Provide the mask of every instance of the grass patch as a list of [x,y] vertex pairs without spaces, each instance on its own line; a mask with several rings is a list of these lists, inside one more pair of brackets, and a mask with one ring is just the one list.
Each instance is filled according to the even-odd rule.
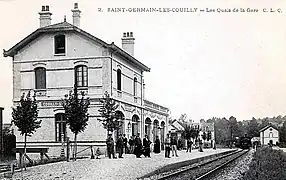
[[250,164],[249,170],[247,171],[242,179],[249,180],[258,180],[256,179],[263,180],[279,180],[286,179],[286,153],[281,150],[275,150],[269,147],[262,147],[257,150],[254,154],[252,162]]

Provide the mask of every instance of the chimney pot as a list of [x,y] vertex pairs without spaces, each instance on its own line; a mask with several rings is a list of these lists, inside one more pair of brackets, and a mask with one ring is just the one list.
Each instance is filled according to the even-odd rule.
[[50,12],[49,11],[49,7],[47,4],[46,6],[42,6],[42,10],[43,11],[39,12],[40,18],[39,17],[40,21],[40,27],[44,27],[50,25],[51,23],[51,17],[52,13]]
[[123,33],[122,44],[122,49],[131,55],[134,56],[134,46],[135,42],[134,44],[135,38],[133,36],[133,32],[125,32]]
[[80,14],[81,12],[78,8],[78,3],[74,3],[74,9],[71,10],[73,14],[72,16],[73,18],[73,25],[79,27],[80,25]]

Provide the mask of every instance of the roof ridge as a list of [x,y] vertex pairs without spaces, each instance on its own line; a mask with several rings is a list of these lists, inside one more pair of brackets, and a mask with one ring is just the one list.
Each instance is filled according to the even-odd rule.
[[12,57],[18,51],[40,35],[40,34],[48,32],[54,32],[63,30],[68,31],[74,31],[85,36],[98,43],[114,51],[117,51],[120,55],[129,60],[130,60],[130,62],[135,64],[141,68],[142,68],[142,70],[150,72],[150,68],[145,65],[127,52],[113,43],[109,44],[93,35],[80,28],[69,23],[65,21],[58,23],[39,28],[23,39],[7,51],[3,49],[3,53],[4,57],[10,56]]

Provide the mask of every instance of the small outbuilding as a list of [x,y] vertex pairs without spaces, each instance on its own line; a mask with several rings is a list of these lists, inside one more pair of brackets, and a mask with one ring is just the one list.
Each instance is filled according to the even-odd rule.
[[266,126],[260,130],[260,139],[261,145],[268,145],[269,143],[275,145],[277,145],[279,142],[279,132],[277,128],[272,125],[268,125]]

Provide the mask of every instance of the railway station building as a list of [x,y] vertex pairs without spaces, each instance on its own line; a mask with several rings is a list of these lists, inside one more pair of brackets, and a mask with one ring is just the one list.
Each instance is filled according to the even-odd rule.
[[[159,104],[154,103],[145,98],[144,72],[150,72],[150,68],[145,65],[134,57],[134,44],[135,40],[133,32],[124,32],[122,39],[122,47],[119,47],[113,43],[107,43],[80,28],[80,10],[76,2],[72,11],[73,23],[63,22],[52,24],[52,13],[49,6],[42,6],[42,10],[39,13],[40,27],[8,50],[4,50],[4,57],[12,57],[13,65],[13,102],[15,107],[18,103],[22,94],[31,90],[36,93],[36,98],[38,102],[38,119],[42,120],[41,127],[30,137],[28,137],[28,147],[36,146],[45,147],[49,147],[49,155],[59,155],[61,143],[69,137],[73,140],[73,136],[66,124],[64,111],[61,105],[61,101],[64,97],[73,87],[75,83],[80,91],[84,91],[91,100],[89,111],[89,119],[87,129],[78,135],[79,146],[92,146],[105,148],[106,130],[98,120],[100,104],[99,99],[102,98],[105,92],[109,93],[119,106],[117,112],[120,116],[123,122],[123,126],[114,135],[125,134],[129,138],[133,135],[140,133],[141,139],[146,133],[150,138],[152,142],[158,134],[162,142],[166,135],[167,131],[167,121],[169,109]],[[16,126],[14,132],[17,138],[17,147],[23,147],[23,137],[18,133]]]

